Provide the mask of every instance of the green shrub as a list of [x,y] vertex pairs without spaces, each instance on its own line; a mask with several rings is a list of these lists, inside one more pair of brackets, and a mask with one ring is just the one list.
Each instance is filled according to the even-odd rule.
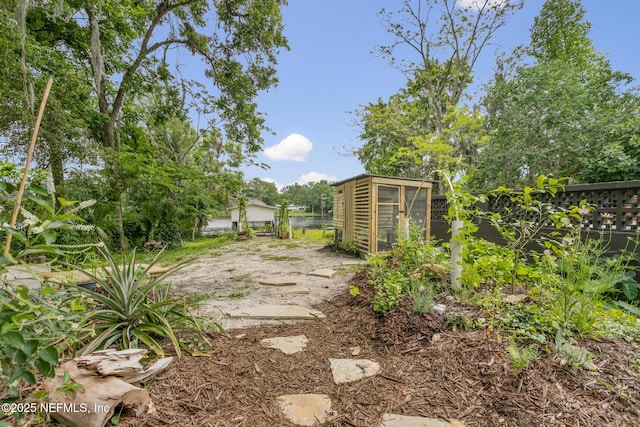
[[509,361],[510,361],[515,374],[517,375],[528,367],[531,362],[536,359],[538,355],[537,346],[533,344],[523,348],[520,347],[512,340],[507,348],[507,356]]
[[170,339],[178,356],[180,356],[180,346],[174,330],[187,328],[199,330],[200,320],[189,311],[203,298],[192,295],[177,298],[169,298],[169,286],[163,282],[167,277],[182,268],[185,264],[179,264],[157,277],[150,277],[150,270],[156,263],[162,252],[158,253],[151,263],[144,267],[136,264],[136,253],[134,249],[129,256],[124,255],[123,263],[119,264],[106,247],[99,247],[97,250],[108,266],[102,267],[100,273],[94,275],[76,266],[72,266],[95,281],[105,295],[79,287],[70,288],[85,294],[100,306],[96,309],[87,313],[87,326],[91,326],[97,330],[98,335],[83,349],[83,353],[89,353],[99,348],[106,348],[117,343],[122,348],[136,348],[141,344],[146,345],[161,358],[165,354],[158,341],[161,337]]
[[54,374],[54,368],[58,363],[60,353],[73,351],[87,331],[80,328],[85,308],[81,298],[64,299],[64,293],[47,286],[43,287],[39,292],[31,291],[25,286],[5,286],[0,289],[0,360],[1,376],[5,377],[13,388],[22,380],[34,385],[36,372],[52,378]]
[[168,221],[159,223],[155,229],[151,240],[155,240],[160,241],[165,243],[169,249],[173,249],[182,246],[182,237],[179,224],[175,221],[170,220]]
[[[37,371],[46,376],[53,376],[53,367],[58,363],[61,353],[74,350],[86,332],[80,327],[85,308],[83,298],[72,297],[47,285],[38,290],[30,290],[26,287],[4,284],[0,291],[0,375],[8,380],[11,394],[22,380],[34,384]],[[67,233],[77,233],[76,237],[91,231],[93,227],[83,224],[83,219],[77,215],[80,211],[92,205],[94,201],[77,202],[55,197],[52,179],[49,175],[47,190],[31,184],[27,189],[20,212],[22,227],[0,226],[3,236],[13,238],[8,255],[0,258],[0,275],[6,274],[6,266],[18,264],[23,259],[40,255],[46,255],[53,258],[79,255],[93,247],[92,243],[72,244],[60,244],[60,237]],[[6,183],[3,176],[0,186],[0,198],[3,206],[7,195],[12,186]]]
[[442,247],[433,245],[422,240],[411,240],[401,241],[388,252],[372,254],[367,258],[372,270],[370,282],[374,288],[374,311],[384,315],[397,306],[402,296],[407,295],[414,297],[421,292],[434,292],[443,281],[447,271],[446,264],[447,255]]
[[413,298],[413,309],[414,313],[419,314],[426,314],[431,313],[434,306],[434,294],[432,290],[424,290],[422,291],[418,291]]

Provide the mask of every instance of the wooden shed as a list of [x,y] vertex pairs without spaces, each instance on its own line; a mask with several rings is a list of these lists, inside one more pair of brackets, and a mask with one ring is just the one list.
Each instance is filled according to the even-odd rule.
[[404,178],[367,174],[363,174],[334,184],[334,198],[333,223],[335,230],[335,241],[339,243],[354,242],[359,252],[366,253],[388,250],[398,240],[403,238],[408,231],[406,226],[410,219],[412,224],[419,226],[424,233],[425,240],[429,238],[431,222],[430,218],[432,187],[432,182],[413,178]]

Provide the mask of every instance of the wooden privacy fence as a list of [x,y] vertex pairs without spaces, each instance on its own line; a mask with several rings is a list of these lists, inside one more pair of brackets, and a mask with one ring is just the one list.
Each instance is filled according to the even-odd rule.
[[[583,226],[587,236],[600,237],[602,231],[606,232],[606,239],[609,243],[608,250],[617,251],[627,248],[629,244],[629,236],[634,240],[640,231],[640,180],[573,185],[566,187],[564,192],[559,191],[555,196],[548,194],[535,195],[538,200],[550,203],[556,206],[566,208],[578,205],[582,199],[596,207],[594,211],[585,216]],[[444,195],[432,196],[431,213],[431,235],[440,240],[450,240],[449,222],[444,218],[448,212],[448,206]],[[482,203],[478,206],[482,211],[506,214],[505,208],[515,208],[507,197],[489,197],[486,203]],[[494,227],[486,221],[480,221],[477,235],[489,241],[501,244],[505,242]],[[542,229],[542,233],[551,231],[555,229],[550,227]],[[537,249],[534,245],[531,249]]]

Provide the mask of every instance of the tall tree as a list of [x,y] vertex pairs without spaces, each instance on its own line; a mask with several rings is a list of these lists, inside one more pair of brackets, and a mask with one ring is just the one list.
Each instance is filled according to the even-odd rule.
[[488,0],[461,1],[457,0],[403,0],[403,7],[397,12],[381,11],[388,32],[394,37],[395,41],[391,45],[379,47],[380,53],[407,75],[408,80],[414,80],[420,89],[420,94],[429,106],[426,118],[431,124],[426,128],[433,128],[439,134],[446,128],[445,117],[452,106],[457,108],[473,79],[473,70],[480,56],[498,30],[504,26],[509,15],[523,6],[522,2],[507,0],[500,1]]
[[365,143],[356,150],[356,154],[367,173],[412,177],[423,177],[436,170],[448,169],[454,173],[463,172],[473,165],[479,149],[487,138],[483,124],[484,116],[465,107],[458,108],[451,106],[443,118],[443,127],[438,131],[426,123],[425,112],[429,109],[422,99],[409,95],[412,91],[402,90],[386,102],[379,100],[376,104],[370,103],[358,113],[363,126],[360,138]]
[[421,156],[412,140],[417,135],[421,135],[430,131],[425,129],[424,116],[424,109],[420,107],[420,101],[410,96],[409,90],[401,89],[398,93],[393,95],[386,101],[380,99],[374,103],[369,103],[356,113],[361,127],[360,138],[364,144],[354,151],[367,173],[396,176],[417,177],[422,176],[430,171],[425,166]]
[[87,137],[86,124],[82,117],[89,116],[92,106],[91,91],[86,70],[67,60],[64,55],[54,49],[54,42],[49,33],[42,31],[27,31],[32,27],[40,28],[39,14],[27,13],[27,1],[9,1],[0,4],[0,64],[0,135],[2,142],[2,151],[10,157],[24,157],[35,117],[38,100],[49,76],[55,77],[41,126],[34,158],[40,168],[51,168],[58,192],[63,194],[64,167],[66,163],[80,163],[92,156],[92,147]]
[[[209,127],[216,130],[227,148],[230,161],[237,163],[256,153],[260,147],[264,120],[257,111],[255,100],[258,92],[276,84],[275,66],[278,49],[288,47],[283,35],[279,0],[219,0],[212,2],[205,0],[186,0],[126,1],[104,0],[75,1],[39,0],[28,2],[21,0],[18,5],[29,3],[27,14],[27,32],[46,34],[52,46],[70,62],[82,67],[91,77],[96,113],[88,117],[94,139],[104,148],[102,162],[110,180],[108,197],[116,208],[121,246],[126,246],[123,224],[123,196],[125,192],[122,164],[122,112],[139,97],[150,93],[155,80],[159,77],[177,82],[183,79],[192,92],[191,97],[210,121]],[[181,50],[203,66],[205,76],[211,84],[181,78],[181,68],[167,66],[173,62],[164,60],[168,49],[175,53]]]
[[[628,179],[638,176],[635,165],[621,160],[637,158],[637,137],[628,131],[635,127],[626,119],[626,132],[616,132],[624,118],[638,116],[638,98],[636,94],[624,91],[623,84],[630,82],[629,76],[613,70],[602,54],[598,52],[588,36],[590,25],[583,21],[585,12],[578,0],[553,0],[545,3],[531,30],[532,41],[529,46],[519,49],[532,55],[533,65],[523,64],[516,55],[514,62],[517,66],[500,71],[487,94],[486,102],[492,136],[482,151],[469,183],[476,189],[485,190],[502,185],[511,186],[531,185],[539,174],[570,177],[572,182],[581,182],[624,177]],[[605,165],[616,156],[620,159],[610,167]]]
[[380,11],[385,27],[394,39],[393,44],[379,47],[379,52],[407,76],[407,85],[386,102],[382,101],[365,106],[358,114],[362,125],[361,139],[366,142],[356,152],[368,172],[410,176],[425,176],[438,169],[449,168],[463,171],[473,162],[479,146],[484,139],[482,124],[483,118],[477,113],[464,108],[463,104],[473,77],[474,66],[495,34],[506,22],[507,17],[521,7],[522,1],[477,0],[473,1],[445,0],[403,0],[403,7],[398,12]]
[[258,178],[254,178],[246,184],[246,187],[244,191],[247,197],[258,199],[271,206],[275,206],[281,200],[281,196],[278,194],[278,190],[276,184],[272,182],[262,180]]
[[602,56],[598,53],[589,37],[591,26],[589,22],[584,20],[585,16],[585,11],[580,1],[570,0],[546,1],[539,15],[534,18],[534,23],[531,29],[531,44],[524,50],[540,63],[551,62],[556,60],[586,69],[591,68],[593,63],[603,60]]

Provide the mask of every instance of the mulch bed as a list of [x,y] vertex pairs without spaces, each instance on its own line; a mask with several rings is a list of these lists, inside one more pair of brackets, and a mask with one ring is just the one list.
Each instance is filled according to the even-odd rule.
[[[351,283],[360,287],[360,295],[352,297],[345,288],[344,294],[317,307],[328,318],[315,321],[273,326],[263,326],[231,331],[229,337],[213,337],[214,349],[210,357],[183,356],[148,386],[158,413],[143,420],[124,419],[136,425],[161,426],[292,426],[281,415],[275,402],[279,395],[301,393],[323,393],[329,395],[333,403],[334,416],[327,426],[378,426],[385,412],[464,421],[465,426],[636,426],[640,424],[640,370],[638,366],[637,345],[621,340],[580,343],[596,355],[594,362],[600,371],[578,370],[574,372],[551,353],[540,357],[519,375],[515,375],[505,355],[504,346],[478,330],[453,331],[444,317],[415,315],[407,302],[384,320],[371,311],[372,291],[367,284],[368,272],[364,270],[355,275]],[[335,385],[331,376],[328,358],[351,358],[354,350],[360,353],[356,356],[378,362],[383,367],[380,374],[355,383]],[[305,334],[310,342],[303,352],[287,356],[278,350],[264,348],[258,343],[264,338]]]
[[[360,287],[360,295],[352,297],[346,288],[344,294],[317,307],[328,318],[284,325],[254,327],[230,331],[229,336],[212,335],[213,348],[208,357],[186,355],[174,361],[169,369],[146,384],[158,413],[139,418],[124,412],[119,425],[142,426],[216,426],[281,427],[294,426],[279,413],[276,403],[277,396],[300,393],[324,393],[331,397],[334,413],[328,426],[378,426],[384,413],[461,420],[467,426],[640,426],[640,358],[637,344],[620,340],[584,341],[579,344],[594,354],[598,372],[581,369],[572,372],[552,351],[539,357],[517,376],[514,372],[504,352],[504,345],[481,330],[454,330],[444,316],[414,314],[409,300],[404,300],[399,308],[382,320],[371,310],[373,292],[368,284],[368,272],[364,269],[355,275],[351,283]],[[358,382],[336,385],[332,380],[329,358],[353,358],[372,359],[381,365],[383,372]],[[260,346],[260,339],[305,334],[309,341],[305,351],[290,355]]]

